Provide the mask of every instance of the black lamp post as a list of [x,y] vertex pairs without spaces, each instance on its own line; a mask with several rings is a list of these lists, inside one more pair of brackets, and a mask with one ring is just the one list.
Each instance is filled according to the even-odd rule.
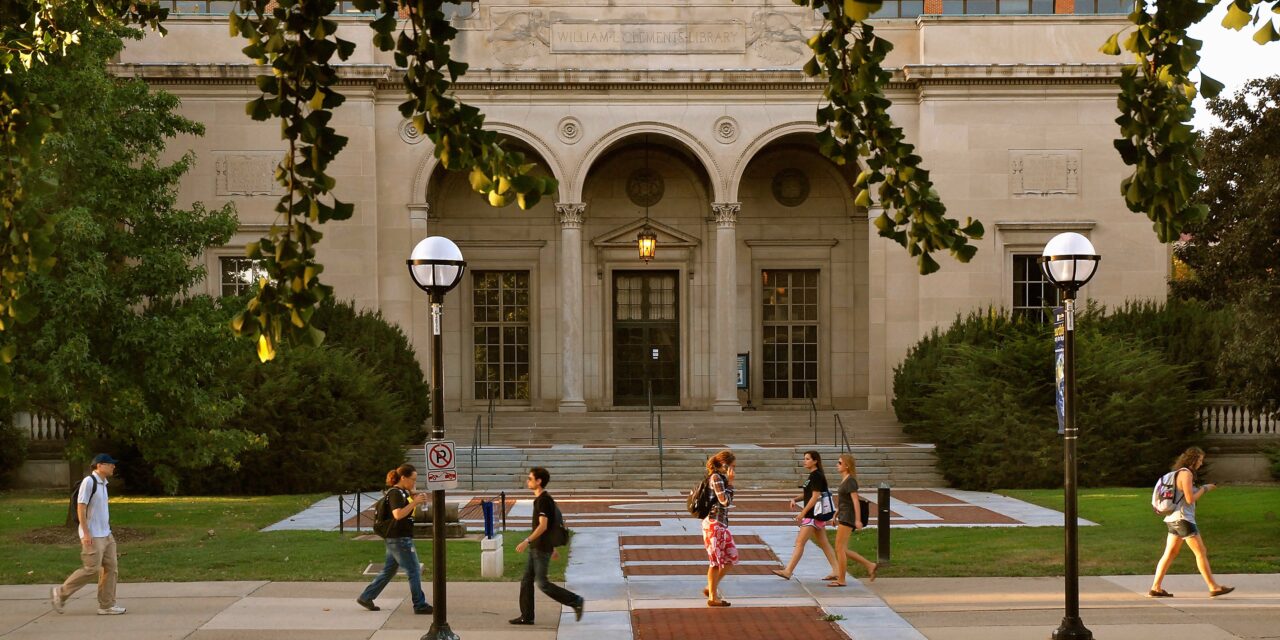
[[[442,337],[441,325],[443,297],[460,282],[465,271],[466,263],[458,247],[450,239],[432,235],[418,243],[407,262],[411,276],[417,286],[428,293],[431,307],[432,337],[431,400],[432,422],[431,440],[444,440],[443,404]],[[447,622],[445,534],[444,512],[445,508],[445,491],[440,489],[432,491],[433,535],[433,620],[431,628],[421,640],[458,640],[458,636],[451,630]]]
[[1078,432],[1075,422],[1074,319],[1076,293],[1094,276],[1100,258],[1087,238],[1077,233],[1069,232],[1057,235],[1046,244],[1039,262],[1048,280],[1059,289],[1064,300],[1065,330],[1063,349],[1064,388],[1063,393],[1065,561],[1065,615],[1060,625],[1052,634],[1053,640],[1092,640],[1092,633],[1084,626],[1079,614],[1079,564],[1078,559],[1077,470],[1076,455]]

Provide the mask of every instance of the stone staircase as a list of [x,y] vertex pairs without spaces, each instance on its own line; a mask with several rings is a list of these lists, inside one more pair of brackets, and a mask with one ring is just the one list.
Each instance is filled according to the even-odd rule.
[[[833,411],[817,412],[817,446],[812,414],[807,411],[747,411],[729,414],[700,411],[662,411],[662,456],[656,443],[657,424],[651,432],[649,412],[611,411],[580,414],[496,412],[490,430],[487,414],[453,413],[446,415],[446,435],[457,444],[457,465],[461,490],[492,491],[523,488],[528,468],[539,465],[551,470],[553,486],[563,489],[689,489],[701,479],[707,457],[724,448],[732,448],[737,456],[737,483],[743,488],[788,489],[797,487],[806,475],[801,463],[804,451],[814,449],[821,452],[829,477],[836,478],[835,463],[839,453]],[[857,463],[860,483],[869,488],[886,481],[895,487],[939,487],[947,484],[936,470],[933,445],[909,443],[891,411],[840,411],[840,417]],[[409,462],[425,469],[423,449],[410,449]],[[473,452],[476,418],[481,419],[480,438]]]

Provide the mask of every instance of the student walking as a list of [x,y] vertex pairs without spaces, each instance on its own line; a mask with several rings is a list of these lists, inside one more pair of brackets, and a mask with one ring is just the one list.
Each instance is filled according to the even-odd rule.
[[722,450],[707,460],[708,485],[714,497],[708,516],[701,521],[704,544],[709,560],[707,576],[707,586],[703,591],[708,607],[727,607],[731,604],[721,598],[718,586],[729,570],[739,562],[739,555],[729,528],[728,512],[732,505],[734,492],[733,483],[735,476],[735,456],[730,450]]
[[868,582],[874,582],[878,568],[877,564],[868,560],[850,547],[852,533],[862,529],[862,506],[858,498],[859,486],[856,477],[856,464],[853,454],[846,453],[839,456],[837,466],[842,478],[838,491],[837,533],[835,547],[838,569],[835,573],[836,579],[828,583],[827,587],[844,587],[848,561],[849,557],[861,564],[868,572]]
[[426,500],[425,493],[415,493],[417,473],[415,466],[404,464],[388,472],[386,478],[388,507],[394,520],[384,540],[386,551],[384,567],[356,600],[359,605],[371,611],[381,610],[374,601],[394,577],[398,568],[402,566],[408,580],[414,613],[424,615],[433,613],[433,608],[427,601],[421,585],[421,571],[413,536],[414,524],[413,513],[417,504]]
[[526,480],[527,488],[534,492],[533,516],[530,535],[516,546],[517,553],[530,552],[522,580],[519,601],[521,616],[508,621],[514,625],[534,625],[535,613],[533,588],[535,583],[541,591],[561,604],[573,607],[576,621],[582,619],[585,602],[584,598],[550,582],[547,577],[549,563],[559,556],[548,535],[552,526],[563,527],[563,523],[557,521],[558,509],[553,498],[545,489],[550,479],[549,470],[536,466],[530,470]]
[[800,524],[792,557],[785,570],[772,570],[774,575],[790,580],[796,566],[803,555],[806,541],[813,540],[822,550],[831,566],[831,573],[822,579],[830,581],[838,578],[835,552],[825,534],[826,521],[813,518],[813,510],[823,492],[828,492],[829,488],[822,466],[820,454],[816,451],[807,451],[804,455],[804,467],[811,473],[801,486],[804,494],[799,498],[793,499],[789,502],[794,507],[799,500],[801,511],[795,518]]
[[1203,496],[1217,487],[1213,484],[1204,484],[1197,489],[1194,485],[1195,474],[1204,463],[1205,452],[1198,447],[1189,447],[1178,459],[1174,465],[1175,507],[1174,512],[1164,518],[1168,534],[1164,552],[1157,564],[1155,576],[1148,596],[1155,598],[1174,596],[1162,588],[1162,582],[1173,561],[1177,557],[1184,542],[1194,552],[1198,569],[1208,588],[1210,597],[1216,597],[1232,592],[1234,587],[1224,586],[1216,582],[1212,574],[1206,548],[1199,532],[1195,514],[1196,505]]
[[90,582],[97,581],[98,615],[118,615],[126,613],[126,608],[116,604],[116,588],[118,576],[117,546],[110,527],[107,486],[118,461],[108,454],[101,453],[92,458],[91,473],[80,482],[76,500],[76,512],[79,524],[78,533],[81,544],[82,567],[68,576],[62,585],[53,587],[50,593],[50,604],[56,613],[63,614],[65,601]]

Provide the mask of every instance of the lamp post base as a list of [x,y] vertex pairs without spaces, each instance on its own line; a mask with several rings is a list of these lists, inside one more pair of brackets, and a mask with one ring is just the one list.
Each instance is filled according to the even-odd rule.
[[459,636],[452,631],[447,623],[443,623],[438,625],[434,624],[426,634],[419,639],[421,640],[460,640]]
[[1064,617],[1058,629],[1055,630],[1051,636],[1052,640],[1093,640],[1092,632],[1084,626],[1082,620],[1078,617]]

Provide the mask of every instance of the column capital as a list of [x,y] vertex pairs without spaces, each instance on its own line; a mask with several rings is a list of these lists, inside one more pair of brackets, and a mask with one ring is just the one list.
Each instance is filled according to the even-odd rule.
[[581,228],[586,207],[585,203],[557,203],[555,206],[559,222],[562,228]]
[[712,203],[711,207],[713,213],[713,217],[719,228],[733,228],[736,224],[736,220],[741,207],[741,203]]

